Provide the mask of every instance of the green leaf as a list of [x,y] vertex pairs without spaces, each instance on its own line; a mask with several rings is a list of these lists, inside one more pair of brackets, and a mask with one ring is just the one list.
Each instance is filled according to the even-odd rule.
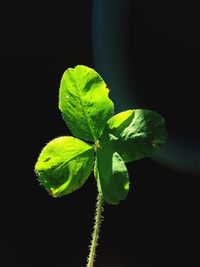
[[108,96],[109,91],[107,88],[105,83],[101,77],[97,72],[90,68],[82,65],[80,65],[73,68],[69,68],[64,74],[61,81],[59,96],[59,107],[62,113],[64,119],[73,133],[73,135],[79,138],[91,141],[95,141],[99,139],[106,124],[109,118],[113,115],[113,111],[114,107],[112,102]]
[[81,187],[85,182],[89,176],[91,172],[93,167],[94,159],[93,146],[89,145],[86,143],[80,140],[70,136],[66,136],[57,138],[48,143],[43,149],[39,157],[35,167],[36,174],[38,175],[39,179],[44,187],[49,191],[52,196],[57,197],[68,194]]
[[95,170],[97,182],[99,189],[102,193],[105,201],[110,204],[119,204],[120,201],[125,199],[127,196],[129,188],[129,179],[127,170],[125,165],[122,159],[118,153],[113,151],[108,148],[104,148],[102,147],[97,150],[97,156]]
[[118,152],[125,162],[133,161],[150,155],[158,149],[165,141],[166,137],[166,133],[164,127],[164,121],[163,117],[159,114],[153,111],[149,110],[135,109],[137,110],[128,110],[120,113],[112,117],[108,122],[101,139],[101,143],[109,144],[112,148],[114,150]]

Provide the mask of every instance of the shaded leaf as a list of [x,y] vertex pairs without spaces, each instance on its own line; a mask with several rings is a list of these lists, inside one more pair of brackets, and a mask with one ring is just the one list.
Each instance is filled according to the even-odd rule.
[[129,187],[129,182],[128,173],[125,165],[122,159],[118,153],[106,148],[102,147],[97,150],[97,155],[95,171],[96,175],[97,183],[99,188],[102,192],[104,200],[108,203],[111,204],[117,204],[122,200],[126,198],[128,193]]
[[102,137],[101,138],[101,143],[105,143],[112,147],[113,150],[118,152],[125,162],[133,161],[150,155],[156,151],[165,141],[166,137],[166,133],[164,127],[164,121],[163,117],[159,114],[153,111],[149,110],[135,109],[137,110],[128,110],[120,113],[112,117],[108,122],[106,126]]
[[80,140],[70,136],[66,136],[57,138],[48,143],[43,149],[41,153],[35,166],[35,170],[42,184],[52,195],[52,196],[56,197],[68,194],[81,187],[85,182],[89,176],[91,172],[93,167],[94,159],[93,146],[89,145],[86,143]]
[[97,72],[90,68],[82,65],[80,65],[73,68],[69,68],[64,74],[61,81],[59,97],[59,107],[62,113],[64,119],[68,125],[72,132],[74,136],[87,140],[92,141],[96,141],[100,137],[108,119],[112,116],[114,107],[112,102],[108,96],[109,91],[107,88],[105,83],[101,77]]

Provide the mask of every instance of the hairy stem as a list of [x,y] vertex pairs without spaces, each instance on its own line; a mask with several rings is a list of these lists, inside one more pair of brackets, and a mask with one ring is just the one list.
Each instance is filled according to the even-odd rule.
[[91,245],[90,246],[90,250],[88,260],[87,267],[93,267],[94,265],[94,261],[96,252],[96,248],[98,244],[99,232],[102,219],[102,215],[103,209],[102,205],[103,203],[103,197],[101,192],[99,191],[98,193],[96,206],[95,219],[94,229],[93,229]]

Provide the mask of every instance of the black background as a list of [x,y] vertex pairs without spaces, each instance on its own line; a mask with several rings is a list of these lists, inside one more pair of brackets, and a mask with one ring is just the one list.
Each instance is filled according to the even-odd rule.
[[[85,266],[93,220],[96,192],[95,182],[92,175],[83,188],[61,199],[52,199],[39,185],[34,172],[34,166],[41,148],[50,140],[58,136],[70,134],[58,110],[58,91],[61,76],[65,69],[80,64],[94,66],[92,51],[91,28],[92,1],[72,1],[63,5],[55,3],[44,6],[31,3],[2,6],[0,23],[1,31],[0,57],[1,71],[1,186],[1,266],[9,267],[56,266]],[[105,205],[104,219],[97,256],[96,266],[114,267],[137,266],[179,266],[187,262],[189,267],[197,263],[199,233],[199,177],[172,170],[148,158],[127,165],[131,181],[131,188],[128,198],[117,206]],[[130,22],[130,54],[132,58],[129,63],[137,85],[145,93],[145,87],[156,83],[158,98],[160,86],[166,88],[166,95],[161,102],[151,102],[150,95],[146,103],[166,115],[170,127],[192,137],[199,137],[197,123],[199,99],[198,95],[199,85],[199,21],[197,9],[192,2],[185,7],[182,2],[155,1],[151,4],[146,1],[133,1]],[[189,119],[194,126],[189,129],[183,126]],[[186,105],[189,112],[183,120],[182,111]],[[184,90],[189,87],[190,94]],[[148,79],[143,80],[145,74]],[[173,89],[168,84],[173,84]]]

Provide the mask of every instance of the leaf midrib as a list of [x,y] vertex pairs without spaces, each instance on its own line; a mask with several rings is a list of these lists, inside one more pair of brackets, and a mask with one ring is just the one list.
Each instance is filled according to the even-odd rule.
[[70,161],[74,159],[80,155],[82,154],[82,155],[90,150],[92,150],[92,148],[88,148],[87,150],[82,150],[82,151],[77,153],[69,159],[68,159],[65,161],[60,165],[56,168],[56,172],[57,171]]
[[94,140],[92,141],[96,141],[96,138],[93,132],[89,123],[87,115],[86,115],[82,101],[82,99],[80,95],[80,92],[79,92],[77,83],[76,76],[74,78],[75,87],[78,95],[79,100],[83,113],[83,114],[85,118],[89,129],[92,136]]

